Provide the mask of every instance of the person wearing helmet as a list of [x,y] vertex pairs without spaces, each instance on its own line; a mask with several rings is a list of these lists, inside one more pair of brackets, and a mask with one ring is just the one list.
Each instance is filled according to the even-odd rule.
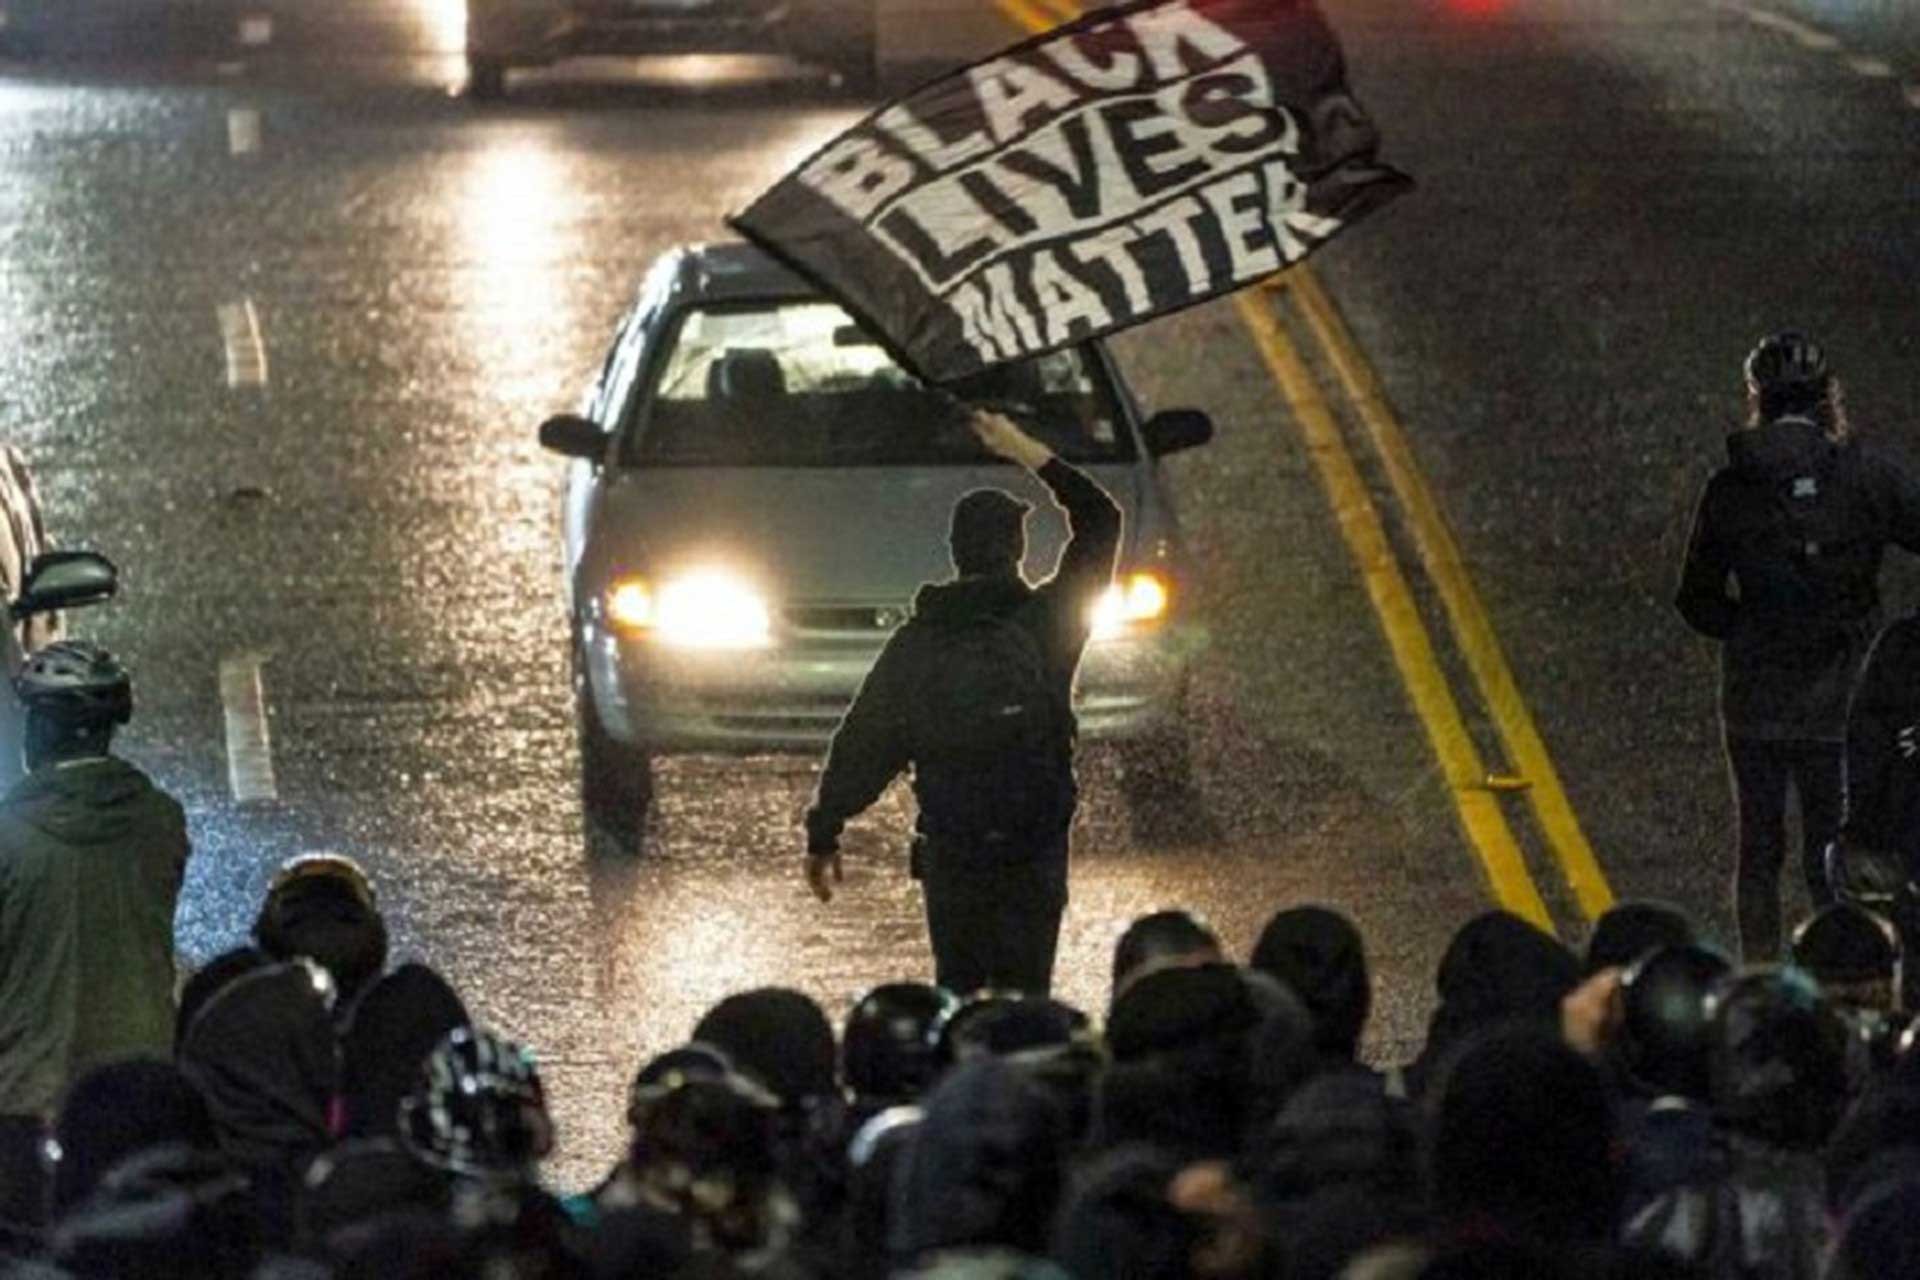
[[1841,386],[1821,348],[1803,333],[1787,331],[1763,339],[1745,360],[1748,424],[1728,437],[1728,462],[1708,481],[1696,512],[1675,601],[1686,623],[1721,646],[1720,709],[1737,810],[1737,868],[1734,890],[1742,956],[1751,963],[1778,958],[1781,928],[1779,876],[1785,853],[1784,815],[1789,792],[1797,793],[1802,817],[1802,874],[1814,907],[1829,901],[1823,854],[1841,826],[1844,790],[1843,757],[1849,694],[1879,623],[1878,573],[1884,550],[1891,544],[1920,555],[1920,486],[1889,460],[1856,441],[1844,409]]
[[273,878],[252,930],[259,949],[279,961],[305,955],[328,969],[339,991],[338,1008],[343,1019],[350,1014],[357,999],[383,972],[388,956],[388,933],[369,878],[357,861],[343,854],[322,852],[297,855],[283,863]]
[[913,1103],[933,1085],[941,1070],[936,1036],[944,1020],[959,1005],[954,995],[924,982],[886,983],[867,992],[848,1013],[841,1041],[842,1077],[852,1095],[850,1128],[857,1130],[865,1121],[889,1108]]
[[1821,1154],[1858,1089],[1859,1068],[1850,1027],[1809,976],[1790,966],[1757,966],[1722,979],[1707,996],[1709,1087],[1714,1116],[1723,1134],[1723,1156],[1710,1175],[1664,1194],[1627,1222],[1623,1235],[1629,1243],[1658,1247],[1694,1265],[1709,1267],[1708,1274],[1786,1280],[1817,1276],[1826,1242],[1825,1185]]
[[[101,1063],[134,1056],[169,1057],[173,1042],[175,967],[173,924],[190,847],[183,809],[133,765],[111,753],[113,735],[132,715],[129,673],[112,654],[90,643],[67,640],[32,653],[13,682],[25,715],[25,759],[30,771],[0,799],[0,1130],[8,1153],[53,1115],[70,1083]],[[12,1191],[31,1186],[31,1178],[6,1176],[0,1181]]]

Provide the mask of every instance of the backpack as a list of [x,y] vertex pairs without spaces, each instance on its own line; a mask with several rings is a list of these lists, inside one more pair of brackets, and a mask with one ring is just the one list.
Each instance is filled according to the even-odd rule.
[[1005,616],[986,616],[955,626],[933,627],[929,659],[915,693],[908,721],[915,765],[915,787],[927,833],[972,846],[1020,845],[1052,834],[1064,811],[1071,730],[1067,715],[1051,687],[1040,643],[1029,630]]

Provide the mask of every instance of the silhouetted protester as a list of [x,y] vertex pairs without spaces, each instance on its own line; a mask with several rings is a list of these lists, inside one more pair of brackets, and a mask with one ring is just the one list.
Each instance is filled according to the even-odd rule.
[[111,1169],[91,1195],[55,1224],[49,1236],[51,1258],[61,1275],[96,1280],[239,1280],[250,1277],[268,1250],[265,1221],[250,1177],[213,1152],[187,1143],[169,1143],[142,1150]]
[[986,1055],[960,1063],[927,1095],[924,1118],[895,1173],[890,1248],[896,1269],[925,1267],[939,1255],[957,1252],[972,1255],[1004,1250],[1026,1255],[1044,1255],[1064,1176],[1067,1121],[1050,1095],[1013,1061]]
[[1418,1058],[1389,1080],[1389,1088],[1416,1100],[1424,1093],[1445,1056],[1470,1034],[1517,1021],[1558,1033],[1561,1001],[1580,982],[1580,961],[1555,938],[1510,912],[1490,909],[1457,929],[1442,957],[1436,974],[1437,1004],[1430,1020],[1425,1044]]
[[944,990],[926,983],[904,982],[878,985],[860,998],[848,1013],[841,1038],[842,1077],[851,1097],[849,1123],[853,1131],[884,1110],[917,1102],[941,1071],[937,1039],[941,1024],[958,1005],[957,998]]
[[692,1040],[719,1049],[737,1071],[765,1088],[779,1102],[775,1122],[776,1159],[783,1181],[797,1199],[807,1226],[807,1248],[823,1247],[826,1240],[837,1237],[846,1191],[845,1149],[852,1132],[837,1077],[838,1051],[832,1026],[817,1001],[791,988],[763,987],[725,997],[697,1022]]
[[363,991],[341,1025],[343,1081],[344,1134],[354,1137],[396,1137],[400,1102],[414,1088],[427,1057],[454,1030],[472,1023],[462,1000],[441,975],[424,964],[409,962],[374,980]]
[[1616,903],[1598,917],[1586,945],[1583,961],[1584,974],[1589,977],[1607,968],[1626,968],[1651,951],[1664,947],[1686,947],[1701,940],[1693,920],[1678,907],[1668,903],[1649,900],[1630,900]]
[[1227,962],[1221,942],[1210,926],[1186,910],[1168,909],[1146,914],[1132,921],[1116,941],[1112,962],[1109,1008],[1136,979],[1164,968]]
[[107,1064],[89,1071],[69,1090],[52,1132],[53,1143],[47,1148],[52,1159],[51,1213],[57,1219],[71,1213],[97,1190],[110,1170],[139,1153],[158,1146],[178,1144],[208,1152],[215,1148],[212,1123],[205,1101],[173,1063],[151,1058],[134,1058]]
[[804,1225],[800,1209],[780,1175],[779,1100],[750,1078],[731,1071],[712,1075],[698,1067],[691,1073],[672,1068],[655,1073],[653,1083],[635,1088],[630,1113],[634,1133],[623,1173],[626,1203],[606,1214],[587,1246],[594,1271],[600,1275],[673,1274],[695,1259],[695,1270],[724,1275],[733,1269],[768,1276],[801,1274],[793,1257]]
[[175,975],[173,921],[190,849],[183,810],[138,769],[111,753],[114,733],[132,717],[131,681],[125,668],[103,648],[79,641],[59,641],[30,655],[12,683],[25,713],[25,750],[29,773],[0,798],[0,1222],[34,1222],[46,1199],[36,1154],[45,1126],[70,1083],[94,1066],[128,1056],[166,1056],[171,1047]]
[[186,1031],[177,1060],[181,1072],[207,1102],[220,1153],[249,1177],[266,1224],[267,1241],[276,1247],[292,1239],[294,1193],[302,1167],[336,1138],[334,1123],[341,1081],[338,1043],[331,1018],[332,982],[326,970],[305,959],[257,968],[228,983],[203,1006]]
[[1853,1096],[1854,1079],[1847,1024],[1804,973],[1770,965],[1723,980],[1710,997],[1712,1101],[1726,1144],[1723,1172],[1711,1180],[1678,1187],[1658,1197],[1626,1222],[1625,1238],[1707,1269],[1711,1275],[1764,1280],[1815,1280],[1827,1242],[1824,1171],[1820,1155]]
[[949,543],[957,579],[920,588],[910,621],[892,635],[835,734],[807,821],[806,881],[823,902],[840,874],[839,836],[846,821],[865,810],[911,764],[918,809],[911,870],[922,883],[937,984],[959,994],[989,987],[1049,992],[1060,920],[1067,899],[1068,833],[1078,800],[1072,758],[1077,731],[1070,700],[1074,676],[1091,631],[1091,604],[1110,583],[1121,536],[1121,510],[1098,484],[998,413],[976,412],[972,426],[986,448],[1035,472],[1066,512],[1071,536],[1051,577],[1036,588],[1022,578],[1028,505],[997,489],[974,490],[954,504]]
[[1664,946],[1642,955],[1624,970],[1618,987],[1619,1022],[1605,1053],[1623,1090],[1618,1113],[1623,1190],[1622,1219],[1631,1219],[1656,1198],[1680,1186],[1715,1180],[1723,1170],[1711,1102],[1712,1033],[1707,998],[1732,969],[1727,958],[1700,945]]
[[1821,1280],[1879,1280],[1920,1275],[1920,1168],[1914,1168],[1903,1177],[1876,1184],[1850,1205],[1839,1224],[1836,1242]]
[[[1920,801],[1920,612],[1896,620],[1877,637],[1854,691],[1848,712],[1846,746],[1846,811],[1837,847],[1829,853],[1828,880],[1836,896],[1850,897],[1892,920],[1908,950],[1920,941]],[[1869,883],[1861,863],[1881,863]],[[1856,881],[1865,894],[1849,894],[1848,881]]]
[[1825,352],[1802,332],[1786,331],[1763,339],[1745,360],[1749,423],[1728,437],[1729,462],[1708,481],[1695,518],[1675,603],[1690,627],[1721,643],[1721,714],[1738,812],[1738,865],[1734,890],[1743,957],[1751,962],[1777,959],[1780,945],[1779,873],[1785,856],[1784,814],[1789,790],[1798,794],[1802,820],[1801,873],[1815,908],[1830,900],[1822,863],[1842,821],[1848,699],[1879,622],[1878,575],[1884,550],[1890,543],[1920,554],[1920,487],[1889,461],[1856,442]]
[[1351,1065],[1357,1061],[1360,1041],[1372,1008],[1372,987],[1363,940],[1357,927],[1341,913],[1319,905],[1304,905],[1281,910],[1268,921],[1252,951],[1248,966],[1278,979],[1305,1003],[1315,1025],[1315,1043],[1327,1066]]
[[351,858],[335,853],[308,853],[286,860],[276,872],[252,929],[256,944],[275,960],[288,960],[304,955],[329,970],[338,991],[337,1011],[345,1017],[363,990],[384,971],[389,950],[386,925],[377,908],[373,887],[361,866]]
[[[1117,1002],[1105,1032],[1112,1063],[1098,1084],[1093,1140],[1096,1146],[1109,1147],[1144,1141],[1188,1161],[1237,1157],[1256,1118],[1257,1099],[1277,1111],[1281,1096],[1311,1073],[1313,1026],[1305,1008],[1285,989],[1256,996],[1248,977],[1232,965],[1218,964],[1163,970],[1138,980]],[[1254,1077],[1256,1064],[1265,1074],[1258,1089]]]
[[1600,1250],[1611,1240],[1617,1214],[1618,1188],[1611,1159],[1612,1110],[1599,1069],[1551,1033],[1532,1026],[1512,1025],[1474,1035],[1449,1056],[1426,1102],[1430,1122],[1425,1181],[1439,1239],[1490,1239],[1522,1244],[1545,1244],[1565,1251]]
[[238,978],[257,969],[271,966],[276,962],[259,948],[250,945],[233,948],[216,955],[190,973],[181,987],[173,1028],[173,1056],[177,1057],[189,1026],[210,1000]]

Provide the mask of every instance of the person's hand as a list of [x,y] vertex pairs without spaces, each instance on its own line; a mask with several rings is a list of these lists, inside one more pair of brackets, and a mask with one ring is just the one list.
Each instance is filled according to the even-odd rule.
[[1623,1008],[1620,992],[1623,969],[1612,967],[1600,971],[1564,997],[1561,1003],[1561,1022],[1563,1038],[1570,1047],[1588,1057],[1597,1057],[1611,1041],[1622,1020]]
[[1054,457],[1051,450],[1028,434],[1004,414],[988,410],[974,410],[970,419],[970,425],[976,437],[988,451],[1036,472]]
[[809,854],[805,861],[805,878],[814,896],[823,903],[831,902],[833,895],[833,885],[844,880],[841,854],[836,851],[819,855]]

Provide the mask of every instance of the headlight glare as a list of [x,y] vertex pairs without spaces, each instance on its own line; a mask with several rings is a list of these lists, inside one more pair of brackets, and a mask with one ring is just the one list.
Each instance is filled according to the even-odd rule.
[[1170,593],[1166,580],[1158,574],[1143,571],[1127,574],[1111,585],[1098,597],[1091,611],[1091,631],[1094,639],[1105,639],[1117,635],[1130,626],[1157,621],[1165,616],[1170,602]]
[[616,581],[607,594],[606,607],[608,616],[615,626],[623,630],[640,630],[652,626],[655,620],[653,593],[645,582],[636,578],[627,578]]

